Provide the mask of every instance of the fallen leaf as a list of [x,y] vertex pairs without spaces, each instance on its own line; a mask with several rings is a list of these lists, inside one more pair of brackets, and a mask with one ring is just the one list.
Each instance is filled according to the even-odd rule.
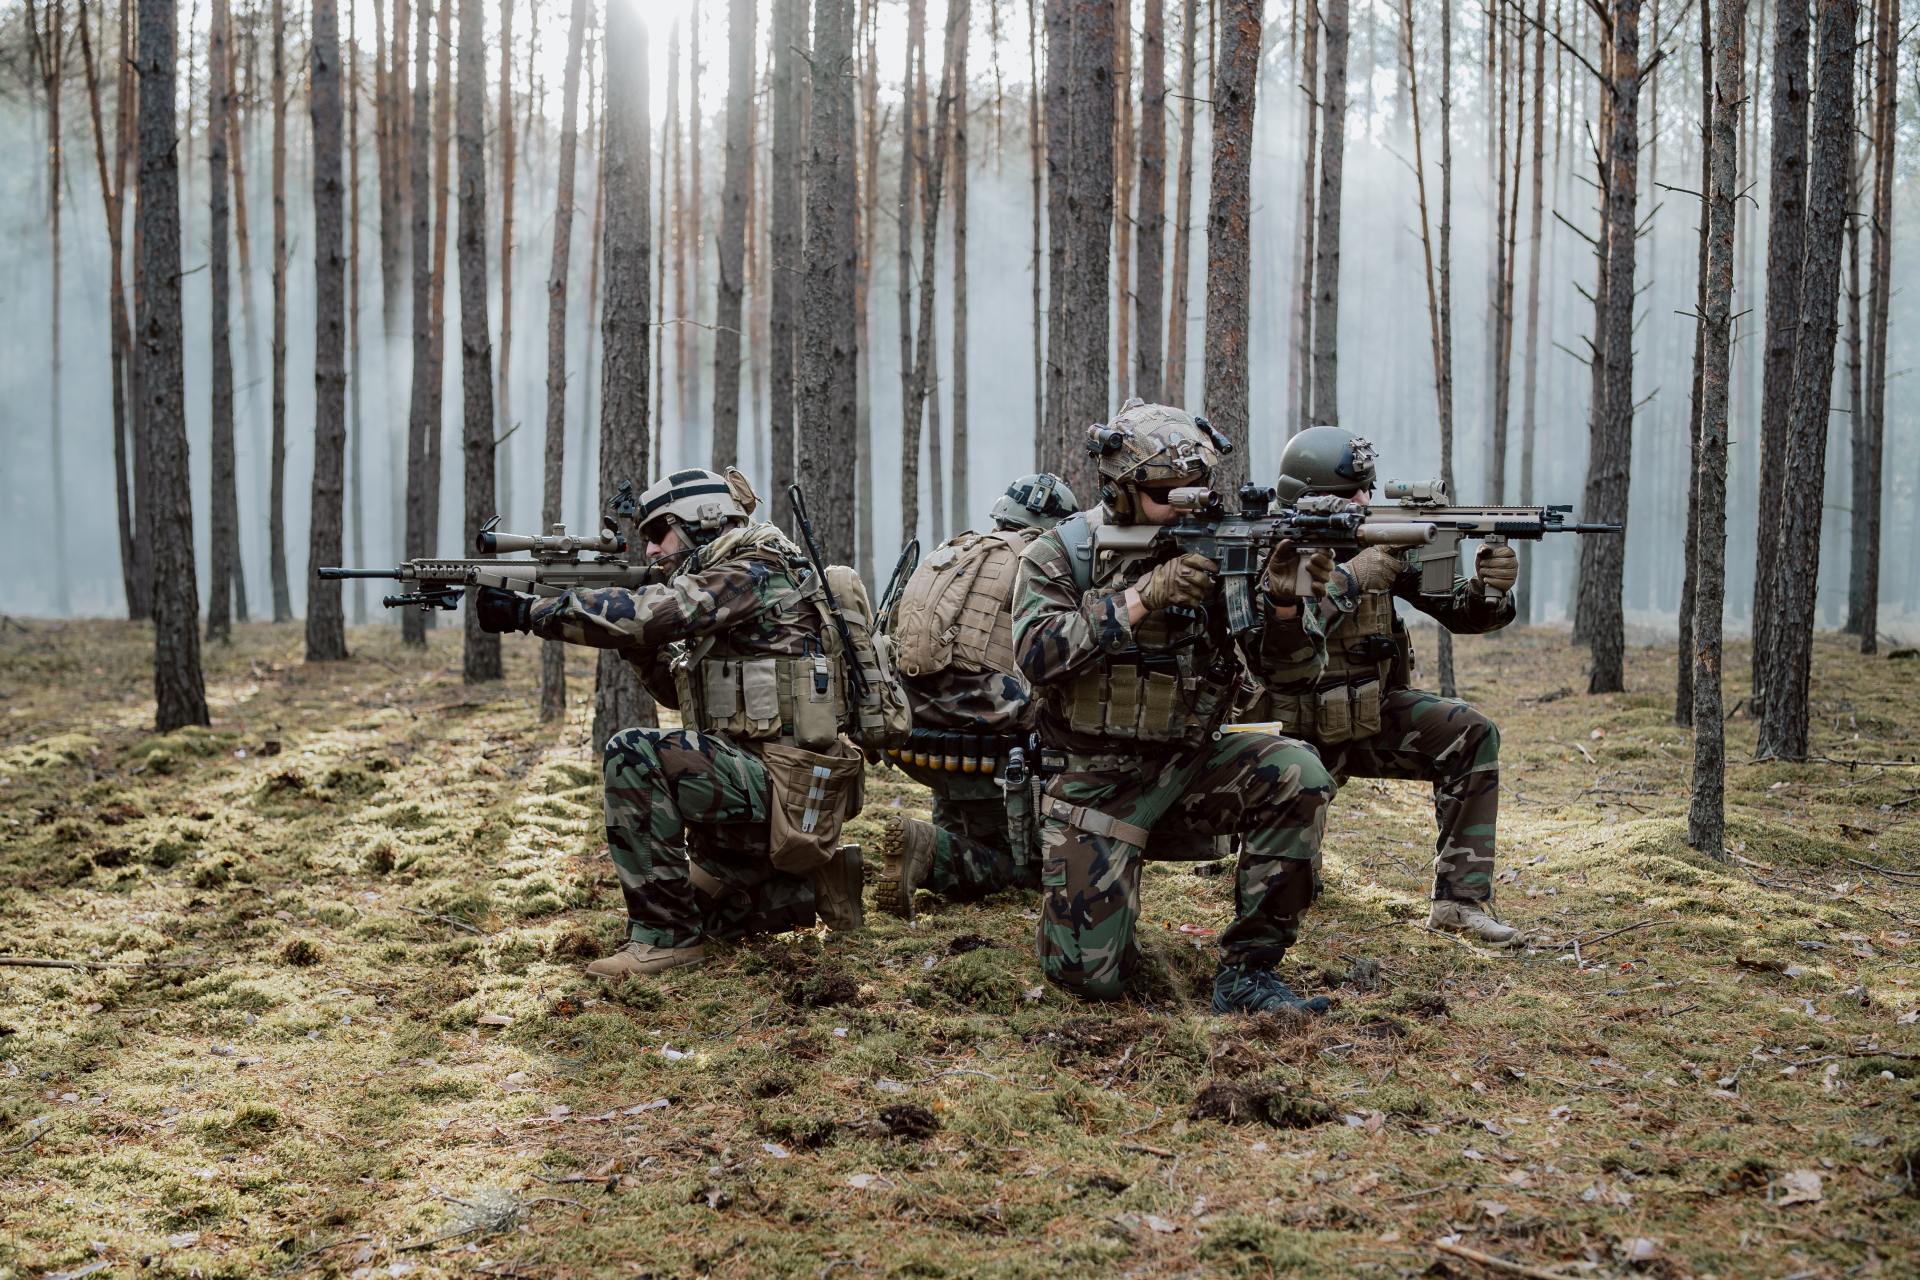
[[1647,1237],[1633,1237],[1621,1242],[1621,1253],[1624,1260],[1632,1264],[1641,1264],[1655,1261],[1660,1255],[1663,1249],[1658,1241]]
[[780,1144],[768,1142],[761,1144],[761,1149],[769,1156],[775,1159],[789,1159],[791,1153]]
[[649,1102],[636,1105],[625,1109],[621,1114],[628,1115],[633,1115],[656,1109],[664,1109],[670,1106],[670,1101],[666,1098],[659,1098]]
[[513,1020],[511,1016],[497,1013],[485,1013],[478,1016],[475,1021],[480,1026],[507,1026],[512,1024]]
[[1177,1224],[1158,1216],[1149,1214],[1144,1216],[1143,1220],[1150,1230],[1156,1233],[1165,1234],[1177,1232],[1179,1228]]
[[169,1235],[167,1239],[168,1246],[173,1249],[186,1249],[197,1243],[200,1238],[200,1233],[191,1231]]
[[1821,1173],[1811,1170],[1795,1170],[1785,1173],[1770,1189],[1770,1198],[1777,1207],[1800,1203],[1818,1203],[1824,1199]]
[[1486,1216],[1496,1222],[1508,1212],[1508,1207],[1505,1203],[1491,1200],[1482,1200],[1477,1203]]
[[848,1177],[847,1182],[848,1186],[858,1190],[865,1190],[877,1186],[888,1186],[885,1179],[879,1175],[870,1173],[857,1173]]

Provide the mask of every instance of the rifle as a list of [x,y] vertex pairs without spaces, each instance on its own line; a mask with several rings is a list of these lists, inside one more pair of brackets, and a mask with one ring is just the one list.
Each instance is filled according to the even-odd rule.
[[[1552,533],[1597,534],[1623,532],[1620,524],[1570,522],[1571,504],[1536,506],[1453,506],[1439,481],[1422,482],[1388,481],[1383,487],[1384,497],[1397,501],[1399,506],[1373,506],[1371,511],[1383,519],[1428,522],[1435,527],[1435,535],[1420,553],[1421,591],[1424,595],[1449,595],[1456,575],[1460,541],[1464,538],[1478,539],[1489,545],[1504,545],[1511,539],[1537,541]],[[1496,600],[1501,593],[1488,589],[1487,600]]]
[[801,488],[797,482],[789,487],[790,504],[810,562],[821,584],[827,607],[843,645],[844,665],[856,703],[866,703],[871,695],[871,689],[862,666],[850,629],[830,584],[825,563],[819,552]]
[[652,567],[628,559],[629,542],[617,529],[616,519],[633,515],[632,483],[626,483],[607,507],[601,532],[595,537],[568,535],[563,524],[555,524],[548,535],[526,535],[497,531],[497,516],[478,533],[476,550],[489,557],[518,552],[531,552],[531,559],[458,559],[424,558],[406,561],[392,569],[318,568],[319,579],[388,579],[416,586],[416,591],[382,597],[383,606],[454,610],[467,587],[490,587],[545,596],[558,596],[573,588],[621,587],[635,590],[655,580]]
[[876,632],[884,633],[888,631],[892,612],[912,575],[917,571],[920,558],[920,542],[915,537],[908,542],[899,555],[885,590],[882,594],[876,613]]
[[[1228,514],[1223,497],[1200,486],[1173,489],[1167,501],[1182,513],[1167,525],[1097,525],[1092,542],[1096,551],[1135,553],[1165,548],[1174,554],[1200,553],[1219,564],[1229,632],[1239,636],[1257,629],[1261,623],[1253,602],[1258,578],[1280,542],[1289,542],[1301,549],[1347,549],[1370,545],[1419,546],[1433,541],[1438,530],[1432,521],[1381,518],[1359,503],[1326,494],[1302,498],[1293,506],[1273,511],[1274,489],[1251,483],[1239,489],[1240,511]],[[1296,586],[1301,596],[1311,593],[1303,572]]]

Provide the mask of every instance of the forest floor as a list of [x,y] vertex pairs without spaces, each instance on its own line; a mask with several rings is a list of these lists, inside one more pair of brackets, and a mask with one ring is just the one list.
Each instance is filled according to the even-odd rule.
[[[709,965],[609,992],[580,972],[619,937],[619,898],[599,827],[599,777],[583,746],[586,653],[572,654],[574,717],[560,729],[537,722],[533,643],[510,643],[504,684],[463,687],[455,627],[415,654],[387,627],[354,630],[352,662],[308,667],[297,627],[252,626],[207,653],[212,729],[151,734],[150,631],[127,624],[0,621],[0,952],[86,968],[0,967],[0,1280],[47,1276],[926,1276],[1303,1275],[1816,1276],[1920,1274],[1920,764],[1920,663],[1861,658],[1836,636],[1821,639],[1814,678],[1815,764],[1750,764],[1753,725],[1731,722],[1730,858],[1703,858],[1684,843],[1689,739],[1670,724],[1671,646],[1633,649],[1628,694],[1594,698],[1564,633],[1536,630],[1460,642],[1461,685],[1505,730],[1500,908],[1536,945],[1504,957],[1422,929],[1432,843],[1430,800],[1415,784],[1353,781],[1334,805],[1322,898],[1285,973],[1337,1005],[1320,1021],[1217,1018],[1204,1003],[1232,878],[1162,863],[1144,876],[1147,979],[1134,1002],[1088,1007],[1039,983],[1031,899],[929,908],[912,927],[883,916],[857,936],[792,935],[718,951]],[[870,840],[888,809],[923,810],[925,792],[879,769],[853,838]],[[1735,701],[1748,662],[1728,655]]]

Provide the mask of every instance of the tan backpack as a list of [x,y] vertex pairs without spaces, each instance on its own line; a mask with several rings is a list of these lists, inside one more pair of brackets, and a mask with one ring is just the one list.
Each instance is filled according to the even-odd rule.
[[891,617],[890,628],[896,667],[903,675],[916,678],[936,675],[947,670],[1014,672],[1010,606],[1020,557],[1034,531],[1016,529],[961,533],[932,552],[910,578]]

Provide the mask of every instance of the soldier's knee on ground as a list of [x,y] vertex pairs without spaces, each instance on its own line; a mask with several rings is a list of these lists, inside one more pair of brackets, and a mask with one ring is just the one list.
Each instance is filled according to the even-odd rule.
[[1066,957],[1057,952],[1042,951],[1041,964],[1044,977],[1051,983],[1082,999],[1105,1001],[1119,999],[1124,992],[1124,975],[1117,966],[1106,966],[1090,971],[1069,962]]

